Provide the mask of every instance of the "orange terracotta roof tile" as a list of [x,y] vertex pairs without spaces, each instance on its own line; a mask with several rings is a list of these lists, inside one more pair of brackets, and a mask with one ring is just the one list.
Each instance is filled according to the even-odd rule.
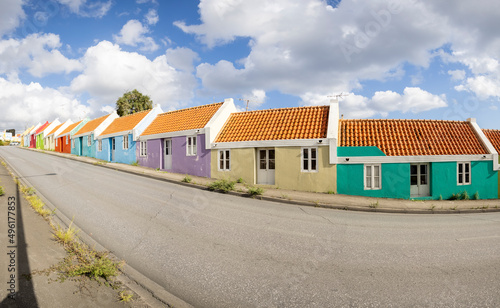
[[500,153],[500,130],[484,129],[483,128],[483,132],[492,144],[497,152],[498,153]]
[[83,134],[94,131],[109,115],[108,113],[107,115],[94,119],[88,122],[75,133],[74,136],[82,135]]
[[299,107],[274,109],[233,113],[228,120],[214,142],[228,142],[249,141],[272,140],[303,139],[308,139],[325,138],[327,133],[329,106],[315,106],[311,107]]
[[101,135],[106,135],[125,131],[129,131],[133,129],[151,110],[146,110],[118,118],[115,119],[104,131]]
[[152,135],[156,134],[187,130],[196,129],[200,129],[204,127],[222,105],[224,103],[214,103],[216,104],[211,104],[173,111],[160,114],[154,120],[142,134],[141,136]]
[[353,120],[339,119],[339,146],[376,146],[388,156],[409,156],[432,155],[466,155],[487,154],[487,151],[475,134],[472,127],[469,122],[461,121],[423,120],[385,120],[381,119],[369,120]]
[[45,135],[46,136],[53,134],[56,130],[57,132],[57,128],[58,130],[64,123],[61,124],[56,126],[55,128]]
[[62,132],[61,133],[60,135],[64,135],[70,132],[82,122],[82,121],[83,120],[79,121],[70,125]]

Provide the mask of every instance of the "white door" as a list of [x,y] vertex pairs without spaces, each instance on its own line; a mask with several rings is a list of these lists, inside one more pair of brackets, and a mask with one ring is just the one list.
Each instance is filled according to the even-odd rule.
[[422,164],[410,164],[410,176],[411,192],[410,190],[411,197],[419,197],[430,196],[429,179],[429,164],[426,163]]
[[167,169],[167,170],[171,169],[172,165],[172,143],[171,139],[165,139],[164,142],[164,164],[163,169]]
[[257,180],[257,184],[262,184],[275,185],[275,149],[258,149],[258,165]]

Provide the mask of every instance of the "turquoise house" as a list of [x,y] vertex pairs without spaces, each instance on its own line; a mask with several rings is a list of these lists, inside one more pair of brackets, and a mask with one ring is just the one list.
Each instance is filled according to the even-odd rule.
[[340,119],[337,148],[337,191],[341,194],[404,199],[450,199],[452,195],[467,192],[470,198],[489,199],[498,198],[499,179],[498,153],[473,118],[466,121],[403,120],[348,120]]
[[163,113],[160,105],[156,105],[153,109],[132,114],[114,119],[112,123],[97,137],[97,143],[96,158],[112,162],[117,162],[127,164],[131,164],[137,162],[136,143],[139,137],[146,128],[151,124],[158,114]]
[[112,123],[114,119],[119,118],[115,110],[113,113],[89,121],[84,125],[72,136],[71,145],[71,153],[75,155],[89,157],[96,157],[96,138]]

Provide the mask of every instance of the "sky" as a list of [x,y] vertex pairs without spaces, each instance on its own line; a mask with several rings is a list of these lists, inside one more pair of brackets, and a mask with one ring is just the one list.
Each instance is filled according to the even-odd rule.
[[326,105],[340,93],[340,112],[344,118],[464,120],[475,117],[481,128],[500,129],[500,33],[500,1],[494,0],[253,0],[177,0],[0,0],[0,130],[12,128],[21,131],[40,122],[69,119],[76,121],[86,117],[92,119],[113,111],[118,98],[126,92],[135,89],[149,96],[166,111],[219,102],[232,97],[239,110],[244,111],[248,100],[248,110],[318,105]]

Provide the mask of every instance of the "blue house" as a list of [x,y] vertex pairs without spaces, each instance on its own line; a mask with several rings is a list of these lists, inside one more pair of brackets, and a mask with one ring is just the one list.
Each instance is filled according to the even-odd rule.
[[75,155],[81,156],[92,157],[96,158],[96,138],[112,123],[114,119],[119,118],[115,110],[114,112],[96,119],[89,121],[76,132],[72,137],[72,144],[71,153]]
[[137,162],[136,147],[136,142],[144,130],[148,127],[158,114],[163,113],[160,105],[156,105],[153,109],[132,114],[114,119],[112,123],[97,137],[97,143],[96,158],[112,162],[117,162],[126,164],[130,164]]

